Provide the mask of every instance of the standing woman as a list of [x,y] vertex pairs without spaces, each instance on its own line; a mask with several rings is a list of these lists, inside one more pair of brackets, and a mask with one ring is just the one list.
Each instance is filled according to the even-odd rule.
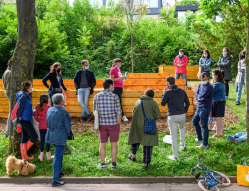
[[232,79],[231,64],[232,58],[230,54],[229,55],[229,50],[226,46],[224,49],[223,47],[223,54],[220,58],[217,64],[217,65],[220,69],[222,73],[224,79],[226,83],[225,82],[226,90],[226,99],[228,99],[229,91],[229,81],[233,80]]
[[223,137],[223,126],[224,126],[223,122],[223,118],[225,114],[225,107],[226,103],[225,94],[225,83],[226,83],[223,78],[222,72],[221,71],[216,69],[212,73],[213,82],[212,80],[213,87],[213,91],[212,106],[212,118],[213,116],[216,123],[216,134],[212,137]]
[[[31,82],[27,81],[26,81],[22,83],[21,88],[22,91],[17,92],[15,101],[20,105],[18,105],[17,116],[17,127],[21,128],[21,142],[20,147],[22,158],[22,159],[26,161],[30,161],[34,159],[34,157],[29,157],[27,156],[27,152],[32,146],[38,138],[38,136],[36,132],[32,123],[33,112],[32,103],[31,99],[28,94],[32,94],[33,90]],[[30,141],[29,139],[30,136]]]
[[[246,70],[246,67],[245,58],[244,58],[238,62],[238,73],[236,79],[237,88],[238,88],[237,94],[236,105],[240,105],[241,94],[242,92],[243,84],[247,83],[246,82],[245,74]],[[244,51],[243,50],[244,54],[244,56],[246,52]],[[247,90],[243,91],[246,92],[246,91]]]
[[210,57],[210,54],[208,50],[204,50],[201,59],[200,57],[199,65],[201,68],[201,73],[206,72],[210,78],[210,69],[211,61],[212,61]]
[[[61,64],[59,62],[55,62],[50,68],[50,72],[44,77],[42,81],[44,85],[48,88],[49,88],[48,92],[50,97],[51,103],[52,108],[54,105],[53,101],[52,100],[53,95],[57,93],[65,93],[62,91],[70,91],[64,85],[61,73]],[[51,83],[50,88],[49,85],[47,83],[48,79]]]
[[151,119],[155,120],[160,119],[161,115],[159,107],[156,102],[156,101],[153,100],[154,95],[154,91],[151,89],[149,89],[145,91],[145,95],[141,96],[137,102],[136,103],[132,112],[133,117],[129,134],[128,145],[131,145],[132,149],[132,156],[130,153],[128,156],[129,160],[136,161],[136,153],[141,143],[141,145],[143,145],[144,160],[143,166],[145,167],[149,166],[151,161],[152,153],[153,146],[158,146],[158,130],[156,126],[156,134],[148,134],[144,133],[145,123],[144,124],[145,118],[145,117]]

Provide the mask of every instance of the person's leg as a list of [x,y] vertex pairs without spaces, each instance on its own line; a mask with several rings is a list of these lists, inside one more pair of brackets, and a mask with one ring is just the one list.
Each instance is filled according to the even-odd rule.
[[220,125],[220,121],[219,117],[214,117],[216,128],[216,135],[214,136],[220,136],[220,127],[221,129]]
[[175,74],[175,79],[179,79],[180,78],[180,74],[176,73]]
[[52,102],[52,98],[54,94],[53,95],[52,90],[49,90],[48,92],[50,97],[51,105],[52,108],[54,105],[53,100]]
[[237,84],[238,90],[236,102],[240,102],[241,96],[242,91],[244,82],[244,73],[242,73],[241,78],[241,80],[239,84]]
[[[22,126],[22,128],[24,128],[28,133],[31,137],[30,136],[30,141],[33,145],[38,138],[38,136],[31,121],[26,121],[22,120],[21,122]],[[28,148],[28,147],[27,145],[27,150],[29,150],[29,149],[32,145]]]
[[39,132],[40,130],[40,152],[43,152],[44,150],[45,136],[45,131],[40,129]]
[[211,109],[212,108],[201,108],[200,113],[201,126],[203,130],[203,145],[207,146],[208,144],[209,132],[207,124],[208,123],[208,119]]
[[117,143],[118,142],[111,142],[111,152],[112,162],[116,162],[116,158],[118,150]]
[[84,88],[84,100],[85,108],[84,109],[87,115],[90,115],[91,114],[88,108],[88,103],[90,92],[91,91],[87,88]]
[[78,96],[78,101],[82,108],[81,118],[84,118],[85,116],[85,107],[86,107],[84,103],[84,90],[85,89],[81,88],[79,89],[78,90],[78,94],[77,98]]
[[178,158],[178,150],[177,135],[177,131],[178,123],[174,122],[176,121],[176,117],[178,116],[168,116],[168,123],[170,131],[170,133],[172,140],[172,146],[173,154],[174,158]]
[[22,128],[21,133],[21,143],[27,143],[28,139],[29,139],[29,135],[27,131],[26,132],[26,128]]
[[184,113],[183,115],[179,115],[179,122],[178,120],[179,126],[180,140],[180,146],[185,146],[185,130],[186,116]]
[[202,134],[200,124],[199,125],[200,120],[199,111],[200,113],[200,108],[197,108],[197,110],[192,120],[192,124],[194,125],[197,135],[199,141],[203,140],[202,139]]
[[242,133],[240,134],[242,135],[235,139],[238,143],[245,141],[246,139],[247,141],[247,133]]
[[114,94],[118,95],[120,102],[122,112],[122,116],[124,116],[124,114],[122,104],[121,92],[123,92],[121,90],[122,88],[115,87],[113,93],[116,93]]
[[143,147],[144,161],[144,166],[146,166],[150,164],[152,155],[153,146],[145,146]]
[[64,145],[54,145],[55,147],[55,152],[53,166],[53,179],[51,180],[56,181],[60,180],[59,179],[59,174],[61,170],[62,166],[63,155],[64,149]]
[[136,157],[136,152],[138,151],[140,144],[138,143],[133,144],[131,145],[132,149],[132,158]]
[[186,74],[181,74],[182,78],[182,79],[186,79],[186,88],[187,86],[187,74],[185,73]]
[[229,92],[229,80],[225,80],[226,84],[225,85],[226,89],[225,87],[226,91],[226,95],[228,98]]
[[224,126],[223,117],[219,117],[220,119],[220,135],[223,136],[223,130]]
[[101,161],[103,163],[105,163],[105,159],[106,151],[105,147],[106,143],[100,143],[99,150]]

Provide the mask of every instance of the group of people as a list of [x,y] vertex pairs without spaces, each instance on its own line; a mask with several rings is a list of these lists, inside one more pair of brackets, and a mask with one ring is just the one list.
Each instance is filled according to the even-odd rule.
[[[57,62],[51,66],[50,71],[42,80],[43,84],[48,88],[48,95],[44,94],[40,96],[40,102],[37,104],[34,118],[39,122],[40,140],[40,151],[39,160],[43,162],[44,154],[44,145],[46,141],[46,152],[47,160],[54,159],[53,166],[53,177],[52,186],[64,185],[64,182],[58,179],[64,175],[62,168],[63,153],[67,140],[72,140],[71,121],[68,111],[65,109],[66,101],[66,96],[64,91],[71,91],[64,86],[61,72],[61,64]],[[196,93],[195,98],[198,102],[197,110],[193,118],[192,122],[196,130],[197,136],[196,141],[200,143],[199,147],[203,149],[208,147],[209,134],[208,123],[209,116],[215,118],[217,128],[216,133],[213,137],[223,137],[223,119],[225,112],[226,99],[228,98],[229,88],[228,82],[232,80],[231,67],[231,58],[228,48],[223,48],[223,54],[216,65],[221,69],[210,71],[211,60],[210,55],[208,50],[204,50],[200,61],[201,73],[199,77],[201,82]],[[101,161],[98,166],[103,169],[106,167],[105,160],[106,151],[105,146],[110,136],[112,161],[111,166],[112,170],[119,165],[116,161],[118,149],[117,143],[119,138],[121,120],[127,122],[128,120],[123,111],[122,104],[123,80],[125,79],[120,70],[122,63],[121,59],[117,58],[114,62],[112,69],[110,71],[110,79],[103,80],[103,86],[104,90],[94,96],[93,111],[97,110],[99,115],[99,134],[100,142],[99,151]],[[178,55],[175,59],[176,72],[175,76],[168,76],[166,79],[166,87],[163,92],[161,104],[168,107],[167,119],[172,139],[172,145],[173,155],[169,156],[169,160],[178,160],[177,128],[179,127],[180,131],[180,150],[186,149],[185,140],[185,128],[186,116],[190,103],[186,92],[175,84],[175,80],[182,76],[186,81],[187,86],[186,66],[188,65],[188,58],[184,54],[184,50],[180,49]],[[131,145],[132,153],[127,156],[132,161],[136,161],[136,154],[140,145],[143,145],[143,151],[144,155],[143,166],[148,167],[151,161],[153,146],[158,146],[158,129],[156,128],[155,134],[148,134],[144,132],[145,118],[156,120],[162,116],[157,102],[153,100],[155,92],[151,89],[147,89],[144,94],[137,101],[132,112],[133,117],[131,123],[128,140],[128,145]],[[18,105],[17,116],[17,127],[22,128],[21,135],[22,135],[20,147],[22,159],[28,161],[35,159],[27,155],[27,152],[37,140],[38,136],[32,123],[33,111],[32,102],[29,95],[33,91],[31,82],[23,82],[21,89],[16,96],[16,101]],[[87,115],[86,121],[92,120],[92,115],[88,108],[88,103],[89,95],[93,93],[96,82],[94,74],[89,68],[89,63],[86,59],[81,62],[82,68],[75,74],[74,83],[79,104],[82,106],[81,121],[85,120],[85,115]],[[238,80],[238,96],[240,99],[245,72],[244,67],[244,58],[245,52],[242,52],[238,68],[241,80]],[[7,99],[10,96],[7,82],[11,76],[10,65],[3,75],[3,82]],[[53,144],[55,148],[54,156],[51,156],[50,149],[50,144]],[[11,120],[9,116],[7,123],[7,127]],[[212,83],[210,83],[210,74],[212,74]],[[46,82],[50,80],[50,87]],[[49,104],[49,97],[51,102],[51,107]]]

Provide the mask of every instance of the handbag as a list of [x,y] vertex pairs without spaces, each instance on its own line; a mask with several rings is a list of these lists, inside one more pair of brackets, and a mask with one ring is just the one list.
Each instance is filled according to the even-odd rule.
[[152,119],[146,118],[144,111],[143,104],[143,100],[141,100],[141,104],[143,113],[145,119],[144,123],[145,125],[144,129],[144,133],[149,134],[156,134],[156,121]]
[[62,90],[59,88],[53,88],[52,86],[52,92],[53,94],[62,93]]
[[[93,111],[94,117],[94,127],[95,129],[99,129],[99,115],[97,106],[97,102],[96,105],[96,109],[97,110]],[[96,101],[98,98],[99,97],[96,97]]]
[[34,117],[32,119],[32,123],[36,132],[38,136],[38,140],[40,143],[40,135],[39,126],[39,122],[36,121]]
[[249,166],[247,166],[246,161],[249,161],[248,158],[246,158],[244,164],[242,165],[237,165],[237,181],[238,185],[243,186],[249,186]]
[[16,129],[17,133],[21,133],[22,129],[23,128],[19,128],[17,125],[17,112],[19,104],[18,102],[17,102],[11,113],[11,120],[12,120],[14,127],[14,131],[16,127]]
[[70,140],[74,140],[74,136],[72,132],[72,131],[71,129],[69,136],[68,134],[68,138],[66,139]]

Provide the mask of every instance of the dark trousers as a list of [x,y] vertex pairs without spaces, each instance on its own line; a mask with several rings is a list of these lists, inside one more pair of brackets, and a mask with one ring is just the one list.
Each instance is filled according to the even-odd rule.
[[[40,128],[39,132],[40,130],[40,151],[43,152],[44,150],[45,136],[46,138],[47,129],[43,129],[41,130]],[[49,152],[50,150],[50,143],[46,143],[46,152]]]
[[120,100],[121,107],[122,111],[122,116],[124,116],[124,114],[122,106],[122,100],[121,96],[123,91],[123,88],[115,87],[113,91],[114,94],[118,95],[118,96]]
[[31,136],[30,140],[33,144],[38,138],[38,136],[31,121],[29,121],[21,120],[22,129],[21,134],[21,143],[27,143],[28,139],[29,141],[29,136]]
[[[144,163],[146,164],[150,164],[152,155],[153,146],[144,146],[143,149],[144,159]],[[132,154],[133,154],[135,155],[140,145],[139,143],[135,143],[137,144],[132,144]]]
[[225,83],[226,95],[227,97],[229,94],[229,80],[225,80],[226,84]]

